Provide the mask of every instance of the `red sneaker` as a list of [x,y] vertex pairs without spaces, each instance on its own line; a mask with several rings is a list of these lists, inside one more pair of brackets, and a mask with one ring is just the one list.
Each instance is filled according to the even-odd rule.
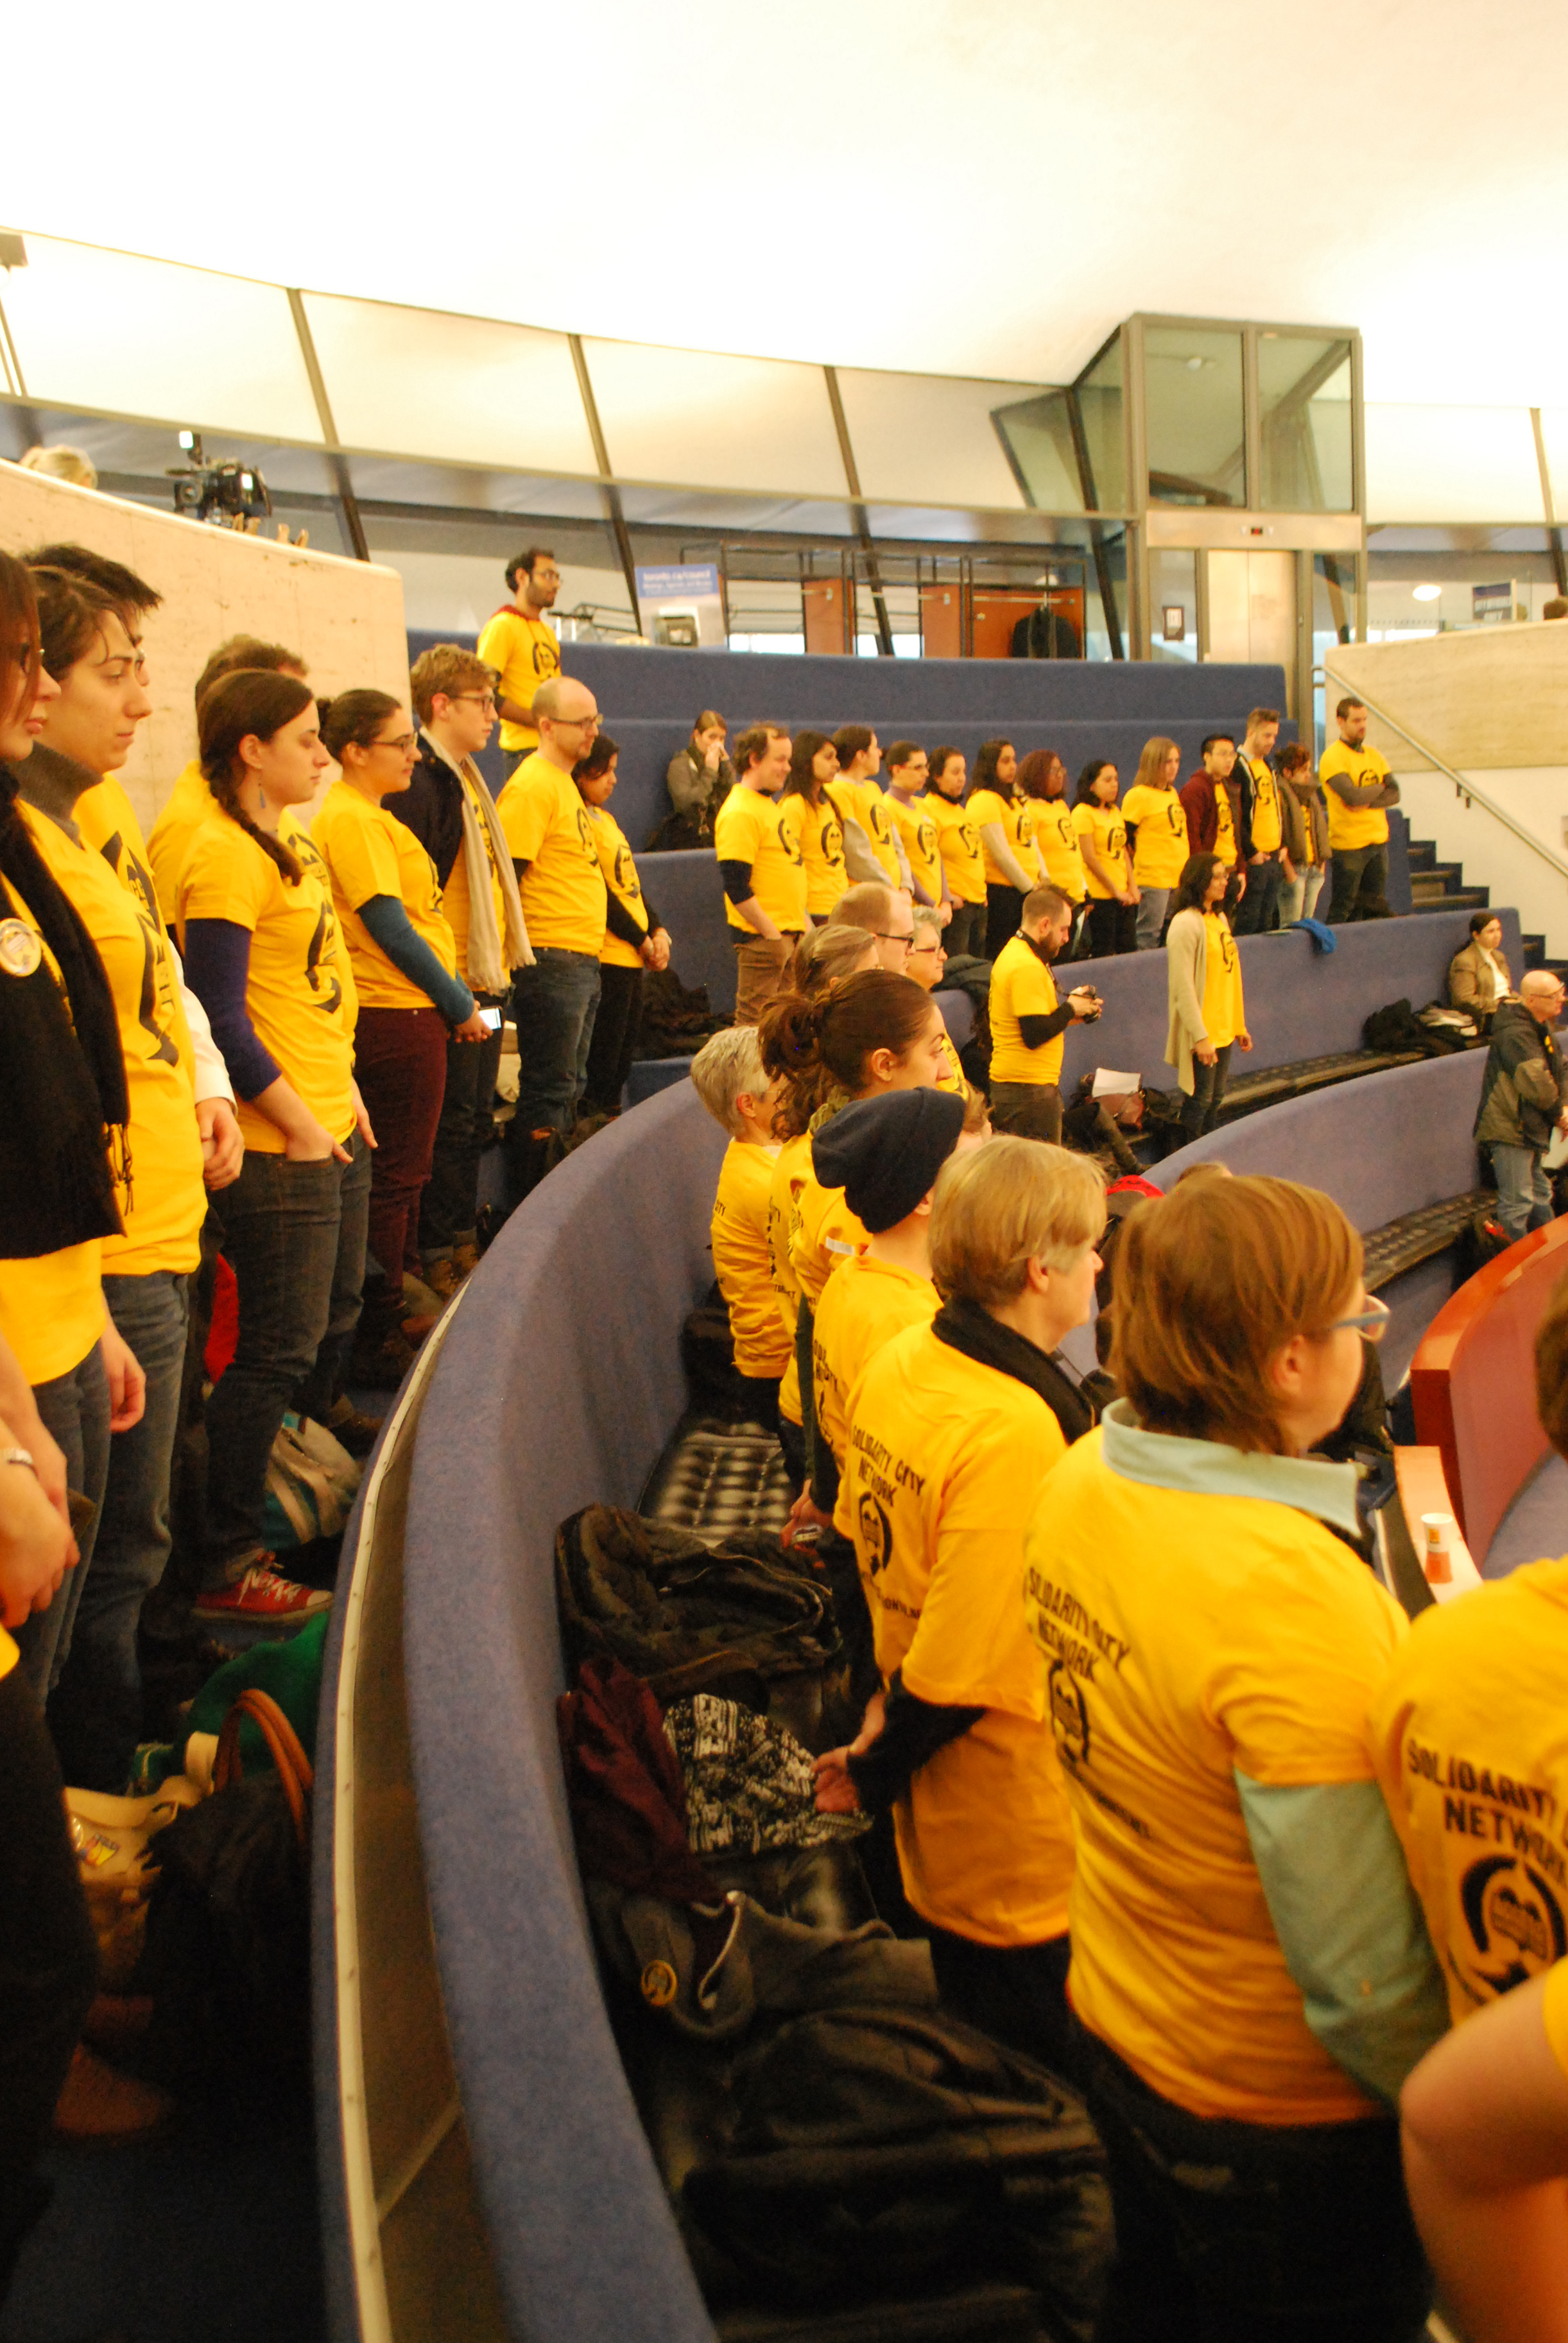
[[216,1620],[237,1619],[265,1622],[304,1621],[331,1606],[333,1596],[331,1591],[314,1589],[286,1579],[266,1563],[257,1562],[246,1569],[237,1581],[221,1589],[203,1594],[192,1607],[196,1617]]

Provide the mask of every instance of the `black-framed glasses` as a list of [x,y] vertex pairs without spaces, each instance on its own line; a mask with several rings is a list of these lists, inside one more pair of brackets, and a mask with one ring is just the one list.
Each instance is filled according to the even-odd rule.
[[372,749],[391,749],[404,754],[417,745],[417,736],[411,731],[393,738],[377,740],[369,744]]
[[899,942],[908,950],[915,949],[913,934],[899,934],[888,931],[874,930],[870,932],[879,940]]
[[447,695],[452,701],[464,700],[481,706],[487,712],[493,714],[497,711],[497,702],[493,693],[470,692]]

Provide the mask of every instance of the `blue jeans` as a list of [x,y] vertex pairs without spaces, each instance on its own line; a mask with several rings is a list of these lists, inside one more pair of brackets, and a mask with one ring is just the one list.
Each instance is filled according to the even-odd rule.
[[1193,1090],[1182,1105],[1181,1122],[1186,1141],[1192,1141],[1211,1131],[1215,1126],[1224,1097],[1232,1044],[1218,1049],[1213,1065],[1205,1065],[1194,1056],[1192,1064]]
[[1137,908],[1135,930],[1137,948],[1140,951],[1159,949],[1172,889],[1169,888],[1153,888],[1141,884],[1141,898]]
[[41,1709],[62,1671],[69,1651],[75,1616],[90,1567],[108,1473],[110,1402],[100,1347],[96,1344],[70,1373],[34,1387],[34,1398],[44,1424],[65,1453],[69,1488],[88,1498],[94,1508],[94,1520],[77,1537],[80,1557],[45,1613],[33,1614],[13,1633],[21,1655],[21,1667]]
[[214,1390],[206,1410],[208,1453],[206,1584],[216,1588],[259,1549],[266,1469],[273,1443],[288,1407],[325,1413],[356,1326],[363,1282],[370,1153],[357,1131],[347,1141],[352,1161],[293,1161],[283,1154],[247,1151],[239,1179],[212,1200],[222,1231],[222,1248],[238,1284],[238,1338],[234,1356]]
[[111,1439],[107,1483],[90,1573],[77,1599],[68,1660],[49,1704],[48,1715],[66,1780],[77,1786],[116,1795],[123,1790],[142,1725],[142,1680],[137,1654],[137,1629],[143,1603],[162,1578],[170,1546],[168,1502],[171,1463],[177,1428],[187,1324],[187,1277],[165,1271],[143,1275],[106,1275],[105,1297],[115,1324],[135,1354],[147,1380],[141,1423]]
[[1554,1216],[1551,1183],[1543,1165],[1542,1150],[1492,1141],[1489,1150],[1497,1183],[1500,1220],[1512,1242],[1516,1242],[1531,1230],[1548,1225]]
[[596,955],[554,947],[538,947],[534,967],[517,970],[513,980],[512,1012],[517,1032],[520,1073],[518,1106],[512,1127],[520,1141],[545,1128],[568,1132],[586,1083],[588,1060],[600,990],[599,962]]

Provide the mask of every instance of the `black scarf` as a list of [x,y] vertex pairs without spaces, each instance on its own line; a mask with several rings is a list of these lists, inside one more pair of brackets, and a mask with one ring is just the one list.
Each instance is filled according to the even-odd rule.
[[947,1301],[937,1313],[931,1328],[937,1338],[970,1359],[1017,1380],[1041,1398],[1055,1417],[1069,1445],[1088,1433],[1098,1420],[1098,1412],[1083,1388],[1070,1380],[1053,1358],[969,1299]]

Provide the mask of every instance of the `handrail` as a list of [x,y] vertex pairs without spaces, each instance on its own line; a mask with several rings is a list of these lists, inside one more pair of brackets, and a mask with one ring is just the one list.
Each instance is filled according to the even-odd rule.
[[[1568,880],[1568,860],[1539,839],[1483,789],[1447,763],[1382,708],[1366,695],[1362,689],[1342,677],[1334,679],[1375,717],[1413,748],[1426,764],[1450,779],[1462,798],[1473,800],[1550,865],[1559,876]],[[1326,687],[1331,670],[1325,666],[1313,673],[1322,675]]]

